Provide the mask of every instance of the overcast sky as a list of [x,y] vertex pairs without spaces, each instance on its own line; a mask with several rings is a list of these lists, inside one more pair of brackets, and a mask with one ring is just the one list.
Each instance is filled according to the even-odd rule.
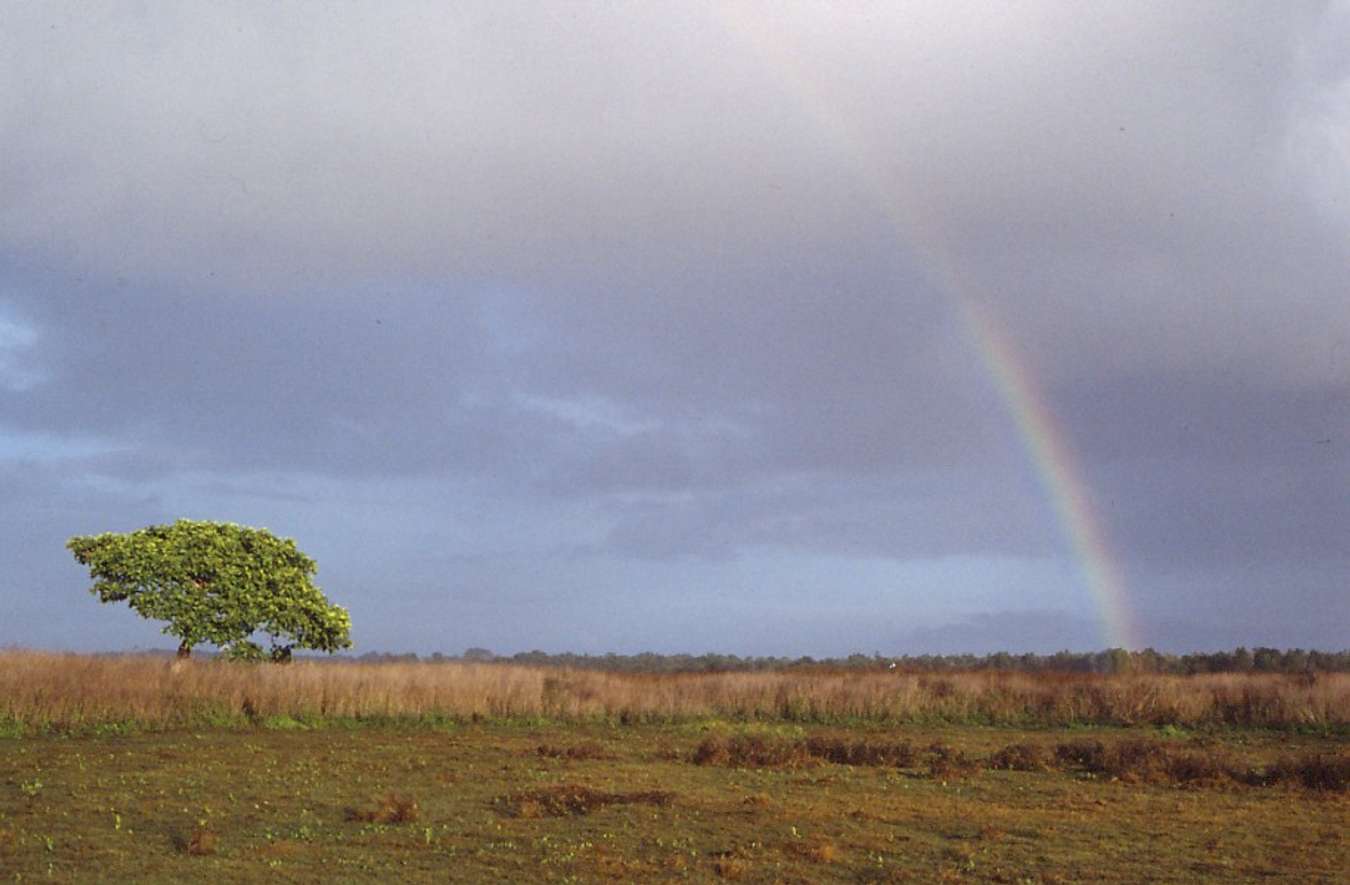
[[1173,651],[1260,644],[1341,649],[1350,626],[1350,2],[719,4],[492,3],[5,4],[0,20],[0,644],[83,650],[174,646],[155,624],[90,597],[88,576],[63,547],[66,537],[195,517],[266,526],[317,558],[323,591],[351,611],[357,651],[674,651],[801,655],[1102,648],[1111,635],[1044,473],[960,308],[971,302],[991,317],[1050,414],[1115,559],[1141,643]]

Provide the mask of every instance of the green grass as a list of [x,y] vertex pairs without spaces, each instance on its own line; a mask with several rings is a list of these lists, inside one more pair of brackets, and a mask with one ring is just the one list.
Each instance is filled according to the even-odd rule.
[[[712,880],[830,882],[962,879],[1005,882],[1213,880],[1338,881],[1350,864],[1350,792],[1312,789],[1288,779],[1267,787],[1227,780],[1179,785],[1162,776],[1117,776],[1053,764],[1058,744],[1095,739],[1110,748],[1144,736],[1178,752],[1218,754],[1238,770],[1275,771],[1281,758],[1319,753],[1338,760],[1347,752],[1344,737],[1234,730],[1204,734],[1138,729],[1019,730],[1010,728],[753,725],[708,721],[660,725],[524,722],[333,727],[286,717],[269,717],[247,727],[153,732],[128,727],[95,733],[27,736],[0,742],[0,878],[141,881],[587,881]],[[838,743],[892,747],[904,741],[916,751],[906,765],[840,765],[812,755]],[[733,757],[695,765],[699,747],[711,739],[780,753],[780,766],[737,768]],[[1019,745],[1018,753],[1051,763],[1035,771],[990,769],[1000,750]],[[971,766],[933,764],[939,758],[968,760]]]

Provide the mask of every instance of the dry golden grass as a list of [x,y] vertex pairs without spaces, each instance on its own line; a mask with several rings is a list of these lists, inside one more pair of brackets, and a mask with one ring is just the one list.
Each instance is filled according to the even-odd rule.
[[107,657],[13,651],[0,653],[0,722],[23,728],[77,728],[124,721],[154,727],[286,717],[300,721],[433,717],[464,719],[541,718],[568,720],[666,721],[712,717],[759,720],[989,723],[1052,726],[1078,724],[1209,726],[1215,725],[1344,730],[1350,723],[1350,674],[1326,674],[1315,680],[1270,674],[1196,676],[1023,674],[977,672],[942,675],[877,672],[776,672],[646,675],[469,663],[419,663],[297,662],[286,666],[229,664],[216,661],[168,661],[155,657]]

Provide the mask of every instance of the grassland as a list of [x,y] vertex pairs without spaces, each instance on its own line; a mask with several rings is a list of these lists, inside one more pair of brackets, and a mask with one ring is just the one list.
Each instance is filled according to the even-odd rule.
[[[1340,881],[1350,864],[1350,763],[1343,691],[1338,682],[1159,682],[1150,691],[1120,678],[1021,684],[985,674],[917,686],[921,677],[884,674],[898,700],[879,684],[800,680],[792,674],[645,678],[487,667],[312,665],[249,667],[36,655],[1,655],[0,677],[6,738],[0,740],[0,873],[9,880],[268,881],[902,881]],[[1245,717],[1270,719],[1260,726],[1230,722]]]
[[127,726],[146,728],[253,725],[271,718],[290,718],[306,724],[382,720],[546,719],[557,721],[667,722],[714,718],[742,721],[909,724],[935,723],[1024,726],[1145,725],[1190,728],[1229,726],[1350,733],[1350,674],[1087,675],[980,672],[936,674],[871,671],[796,671],[646,675],[493,664],[451,663],[384,664],[299,662],[285,666],[230,665],[223,662],[0,652],[0,732],[78,732]]

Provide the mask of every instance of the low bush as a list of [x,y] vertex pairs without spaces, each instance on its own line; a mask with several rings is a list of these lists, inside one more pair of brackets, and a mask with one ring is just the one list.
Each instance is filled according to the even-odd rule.
[[1130,780],[1161,780],[1166,778],[1170,757],[1168,748],[1159,741],[1147,738],[1130,738],[1119,742],[1108,750],[1105,760],[1104,773],[1114,777]]
[[207,856],[215,853],[218,839],[217,835],[212,831],[198,827],[183,846],[183,850],[188,854],[196,856]]
[[836,738],[813,737],[807,740],[806,751],[812,757],[837,764],[880,767],[909,767],[915,763],[916,751],[909,742],[875,743],[860,740],[851,742]]
[[1191,785],[1215,785],[1230,781],[1247,782],[1245,774],[1223,755],[1213,751],[1190,751],[1170,751],[1165,764],[1165,772],[1168,779],[1175,783]]
[[989,767],[993,769],[1019,771],[1041,771],[1048,768],[1045,750],[1037,745],[1025,743],[1019,743],[1004,747],[992,755],[989,760]]
[[934,742],[925,750],[928,757],[927,765],[929,776],[935,779],[947,780],[966,776],[975,772],[979,766],[977,762],[969,757],[962,751],[941,742]]
[[1350,788],[1350,754],[1307,753],[1297,757],[1283,757],[1267,770],[1266,777],[1271,782],[1295,783],[1314,790],[1343,792]]
[[816,762],[807,749],[806,741],[793,741],[756,734],[729,737],[717,736],[706,738],[695,750],[692,759],[697,764],[752,768],[777,767],[798,767]]
[[717,736],[706,738],[693,752],[691,759],[695,764],[753,768],[776,767],[799,767],[826,762],[845,765],[879,767],[910,767],[916,763],[917,753],[909,742],[889,742],[847,741],[837,738],[819,736],[794,740],[752,734],[729,737]]
[[418,803],[411,797],[390,793],[376,802],[375,807],[365,809],[349,808],[346,812],[346,820],[379,823],[402,823],[416,821],[420,815]]
[[1100,773],[1106,770],[1106,749],[1102,741],[1090,740],[1077,740],[1058,744],[1055,749],[1054,754],[1057,764],[1066,768],[1078,768],[1091,773]]
[[664,791],[645,791],[625,793],[614,793],[597,790],[582,785],[567,784],[499,797],[494,803],[498,810],[506,816],[524,818],[582,816],[609,805],[618,804],[642,804],[665,807],[671,804],[675,797],[675,793]]
[[569,746],[541,745],[536,748],[537,755],[547,758],[575,760],[602,760],[614,758],[599,742],[585,742]]

